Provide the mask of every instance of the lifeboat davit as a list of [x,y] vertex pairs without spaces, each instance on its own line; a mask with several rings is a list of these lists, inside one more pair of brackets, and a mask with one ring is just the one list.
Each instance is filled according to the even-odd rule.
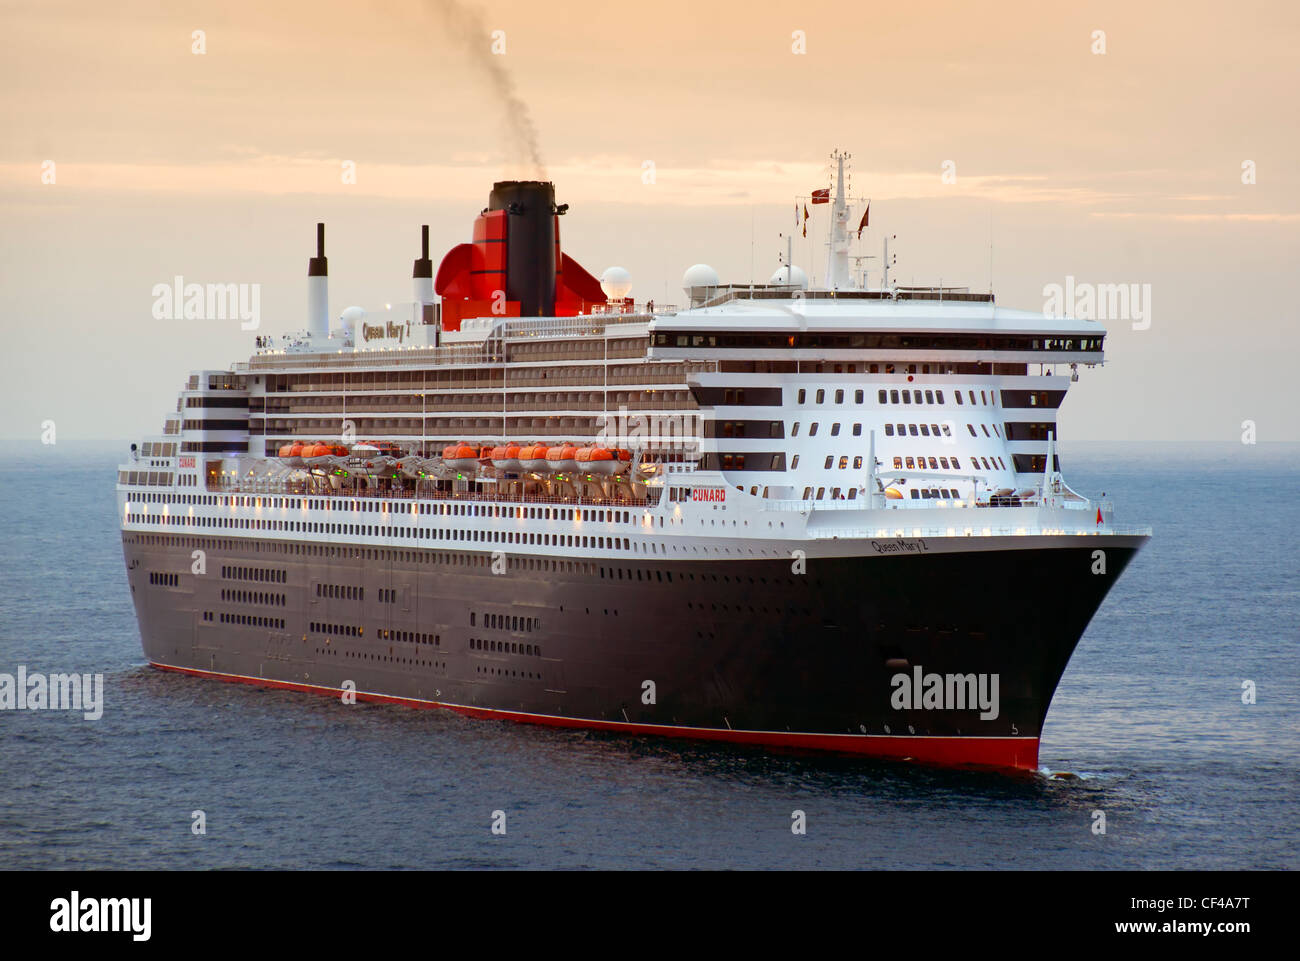
[[566,443],[548,448],[546,454],[546,459],[550,469],[557,472],[567,472],[580,470],[577,458],[577,446]]
[[479,449],[464,443],[448,445],[444,448],[442,454],[443,463],[448,467],[459,472],[472,474],[477,472],[479,465]]
[[547,460],[547,447],[541,444],[522,446],[519,455],[521,469],[527,472],[538,473],[547,473],[551,469]]
[[625,471],[630,467],[631,459],[630,451],[615,448],[585,447],[577,450],[576,459],[580,471],[603,476],[611,476]]
[[510,471],[519,471],[523,469],[521,463],[521,448],[519,444],[512,443],[503,446],[499,446],[492,449],[491,458],[493,466],[499,470]]

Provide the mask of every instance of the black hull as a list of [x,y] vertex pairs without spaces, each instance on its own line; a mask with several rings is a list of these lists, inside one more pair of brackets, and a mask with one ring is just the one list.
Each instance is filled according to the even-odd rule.
[[[125,533],[124,549],[146,657],[157,666],[283,687],[332,692],[354,688],[364,697],[457,709],[470,714],[577,726],[744,741],[949,763],[1035,768],[1038,738],[1057,683],[1091,617],[1141,544],[1136,539],[1078,538],[1060,546],[807,559],[807,573],[795,574],[788,560],[521,559],[494,576],[488,553],[370,549],[291,543]],[[976,706],[897,706],[895,677],[922,674],[997,676],[997,716]],[[352,588],[356,600],[317,596],[318,586]],[[190,574],[194,549],[206,550],[207,574]],[[1099,542],[1106,551],[1106,572],[1092,573]]]

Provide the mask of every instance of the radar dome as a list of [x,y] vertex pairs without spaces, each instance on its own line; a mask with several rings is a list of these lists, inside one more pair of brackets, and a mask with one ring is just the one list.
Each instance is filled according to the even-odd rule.
[[705,287],[716,287],[720,283],[718,274],[713,268],[705,264],[696,264],[687,269],[683,277],[683,288],[689,296],[692,288]]
[[344,327],[354,328],[367,314],[366,310],[359,306],[352,306],[345,309],[340,315],[340,319]]
[[808,289],[808,278],[806,272],[796,265],[781,266],[771,277],[769,283],[774,285],[795,286],[802,290]]
[[602,290],[610,300],[621,300],[627,297],[631,288],[631,280],[629,272],[621,266],[611,266],[602,273],[600,280]]

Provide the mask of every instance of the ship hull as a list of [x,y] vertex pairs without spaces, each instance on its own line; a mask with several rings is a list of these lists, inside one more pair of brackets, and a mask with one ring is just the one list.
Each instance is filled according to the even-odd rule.
[[[972,543],[930,543],[925,551],[784,559],[528,558],[494,575],[492,555],[483,552],[332,548],[306,543],[127,534],[124,549],[145,655],[157,668],[277,688],[455,711],[473,717],[894,759],[943,765],[1035,770],[1042,726],[1057,684],[1085,627],[1144,539],[1107,537],[1100,571],[1095,538],[1053,539],[1050,545],[973,549]],[[195,573],[194,550],[203,550],[204,573]]]

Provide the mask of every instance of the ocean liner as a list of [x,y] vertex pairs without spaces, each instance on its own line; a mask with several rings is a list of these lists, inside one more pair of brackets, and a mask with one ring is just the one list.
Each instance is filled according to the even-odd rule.
[[1112,504],[1066,486],[1055,450],[1057,412],[1079,369],[1102,364],[1105,332],[1097,323],[996,306],[992,293],[891,284],[887,256],[874,286],[855,274],[842,156],[810,201],[828,213],[826,276],[816,287],[788,257],[767,284],[726,284],[705,264],[687,270],[681,308],[634,302],[625,270],[611,268],[598,280],[560,248],[561,206],[550,182],[500,181],[474,222],[472,240],[451,249],[434,271],[425,227],[411,305],[329,314],[323,224],[308,269],[308,327],[285,335],[258,335],[248,361],[191,373],[159,434],[141,439],[118,470],[117,497],[126,569],[147,662],[159,669],[332,696],[450,709],[472,717],[969,766],[1036,769],[1040,734],[1055,688],[1088,622],[1150,531],[1116,525]]

